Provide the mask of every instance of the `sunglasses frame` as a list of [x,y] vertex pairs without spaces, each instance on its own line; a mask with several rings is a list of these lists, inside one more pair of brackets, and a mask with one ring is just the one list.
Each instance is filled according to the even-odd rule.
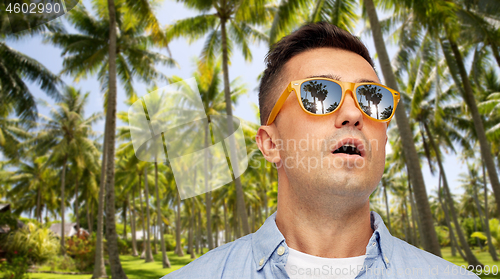
[[[321,77],[311,78],[291,81],[288,85],[278,99],[271,112],[266,123],[266,127],[272,124],[277,116],[283,105],[292,91],[295,91],[298,102],[303,111],[310,115],[319,116],[326,116],[335,113],[343,104],[345,97],[347,94],[347,90],[351,91],[353,98],[354,98],[356,107],[362,112],[362,114],[372,120],[379,122],[387,122],[389,124],[395,112],[397,106],[400,100],[400,93],[379,83],[367,82],[356,83],[340,81],[328,78]],[[341,100],[337,108],[330,112],[323,114],[316,114],[306,110],[301,100],[300,89],[303,83],[312,80],[324,80],[331,81],[340,85],[342,92]],[[393,94],[394,107],[391,116],[386,119],[382,120],[374,118],[366,114],[359,105],[356,94],[356,89],[363,85],[376,85],[384,88]]]

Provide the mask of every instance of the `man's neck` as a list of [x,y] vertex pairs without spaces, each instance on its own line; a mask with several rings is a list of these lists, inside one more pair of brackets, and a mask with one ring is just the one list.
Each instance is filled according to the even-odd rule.
[[370,217],[369,201],[358,203],[353,203],[353,198],[337,197],[333,198],[331,203],[311,203],[293,195],[286,185],[280,185],[281,188],[278,195],[278,206],[276,218],[276,223],[278,228],[285,238],[287,245],[291,248],[311,255],[328,258],[344,258],[364,255],[366,252],[366,247],[373,233]]

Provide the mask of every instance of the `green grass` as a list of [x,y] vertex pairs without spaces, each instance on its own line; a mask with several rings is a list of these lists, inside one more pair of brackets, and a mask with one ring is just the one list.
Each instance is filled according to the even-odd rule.
[[[494,266],[498,267],[498,271],[497,275],[489,274],[491,275],[484,275],[484,274],[479,277],[484,278],[500,278],[500,262],[494,262],[491,257],[488,251],[480,251],[477,247],[472,250],[477,259],[485,266],[489,266],[490,270]],[[467,262],[462,259],[458,252],[456,256],[454,257],[451,256],[451,247],[446,247],[441,249],[443,258],[459,266],[467,266]]]
[[[160,278],[169,273],[181,268],[191,262],[190,255],[186,255],[183,257],[178,257],[172,250],[167,253],[171,264],[171,268],[163,269],[161,261],[161,252],[154,256],[155,261],[151,263],[145,263],[143,259],[127,255],[120,256],[122,266],[129,279],[158,278]],[[71,275],[43,273],[30,273],[30,278],[35,279],[61,279],[70,277],[72,279],[87,279],[91,278],[91,275]],[[109,266],[106,267],[109,276],[110,274]]]
[[[126,255],[120,257],[123,268],[129,279],[155,278],[159,278],[188,264],[191,260],[189,255],[185,255],[184,257],[177,257],[172,250],[167,254],[171,263],[171,268],[165,269],[162,268],[161,259],[161,253],[154,256],[156,262],[150,263],[145,263],[143,259]],[[38,273],[31,273],[30,276],[33,279],[61,279],[70,277],[72,279],[89,279],[92,275],[62,275]],[[480,251],[476,247],[473,252],[480,262],[489,267],[496,266],[500,268],[500,262],[494,262],[487,251]],[[458,265],[467,265],[467,263],[457,254],[456,258],[451,256],[451,250],[448,246],[442,249],[442,254],[445,259]],[[491,274],[489,275],[481,275],[480,278],[499,278],[500,276]],[[109,267],[107,266],[108,275],[110,274]]]

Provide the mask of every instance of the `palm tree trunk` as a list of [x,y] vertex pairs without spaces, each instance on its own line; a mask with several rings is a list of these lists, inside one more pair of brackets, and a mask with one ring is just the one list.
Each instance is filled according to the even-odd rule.
[[180,204],[180,196],[178,196],[177,201],[176,223],[176,254],[180,257],[184,256],[184,255],[181,242],[181,229]]
[[201,234],[202,236],[202,231],[201,233],[202,228],[201,207],[200,210],[197,211],[197,218],[198,222],[197,229],[197,240],[196,238],[197,245],[196,247],[198,255],[199,254],[203,254],[203,250],[202,239]]
[[[395,112],[397,125],[399,130],[405,156],[406,165],[411,176],[415,194],[416,204],[419,216],[421,217],[422,229],[424,233],[422,237],[422,245],[426,251],[441,257],[441,251],[434,225],[424,181],[420,166],[420,162],[413,139],[413,134],[410,128],[409,122],[405,111],[402,99],[398,108]],[[398,91],[397,81],[393,72],[381,30],[380,25],[373,0],[366,0],[365,3],[366,10],[369,18],[375,45],[385,81],[388,86]]]
[[158,184],[158,165],[155,159],[155,188],[156,196],[157,218],[157,226],[158,230],[160,233],[160,241],[162,256],[162,264],[163,268],[170,268],[171,266],[170,262],[166,253],[165,241],[164,239],[163,228],[163,224],[161,216],[162,216],[160,204],[160,198]]
[[472,252],[470,248],[460,225],[455,209],[448,184],[447,178],[442,164],[440,152],[436,144],[428,126],[426,122],[423,122],[424,128],[427,134],[431,146],[435,152],[438,164],[443,181],[443,185],[445,190],[445,199],[446,199],[450,209],[453,222],[455,226],[459,240],[465,253],[468,264],[475,266],[482,265],[477,259]]
[[250,205],[249,209],[250,211],[251,227],[251,232],[254,232],[255,231],[254,227],[255,229],[255,221],[256,215],[255,217],[255,212],[254,208]]
[[[491,184],[497,203],[500,203],[500,183],[493,158],[490,146],[486,136],[483,123],[481,118],[470,82],[464,65],[463,59],[457,44],[449,34],[447,29],[446,29],[451,49],[454,55],[457,66],[462,80],[462,84],[457,84],[457,86],[463,86],[463,98],[469,109],[473,120],[475,130],[479,141],[482,160],[485,162],[488,172]],[[497,217],[500,217],[500,205],[497,208]]]
[[208,182],[209,178],[208,171],[208,160],[209,132],[210,134],[208,125],[206,125],[205,130],[205,146],[204,167],[204,171],[205,193],[206,213],[207,227],[207,231],[208,247],[210,251],[214,248],[213,243],[212,229],[211,227],[212,223],[211,216],[212,199],[211,195],[211,191],[208,187]]
[[224,197],[223,200],[223,205],[224,221],[225,237],[224,242],[227,243],[230,241],[230,235],[229,237],[230,230],[228,225],[227,208],[226,202]]
[[136,257],[137,256],[138,256],[137,246],[136,233],[136,226],[135,207],[136,209],[135,202],[135,187],[132,187],[132,207],[128,210],[130,210],[130,218],[132,237],[132,256]]
[[484,197],[485,203],[484,201],[485,211],[485,230],[487,238],[488,245],[489,251],[491,256],[494,261],[499,261],[496,251],[495,247],[493,245],[491,233],[489,225],[489,221],[488,202],[488,194],[487,182],[484,163],[482,163],[483,176],[484,190]]
[[91,199],[89,197],[86,203],[86,211],[87,223],[89,234],[92,235],[92,223],[91,212],[91,208],[92,208],[90,204]]
[[42,216],[41,201],[41,186],[39,186],[37,190],[37,218],[40,224],[42,225],[42,219],[41,214]]
[[194,250],[194,233],[195,213],[195,201],[196,200],[192,199],[192,207],[189,221],[190,227],[189,226],[188,246],[188,250],[190,254],[190,258],[193,259],[197,258]]
[[[98,202],[97,230],[96,235],[95,261],[92,279],[107,278],[107,272],[105,268],[104,262],[103,239],[103,215],[105,204],[105,186],[106,164],[107,145],[106,142],[106,131],[105,129],[104,136],[103,151],[102,155],[100,180]],[[107,124],[104,125],[107,126]]]
[[384,189],[384,195],[386,208],[387,222],[389,231],[391,231],[391,226],[390,215],[389,204],[388,200],[387,189],[386,185],[383,185]]
[[497,63],[500,68],[500,55],[499,50],[497,45],[491,42],[489,44],[492,50],[493,56],[494,56]]
[[215,214],[214,226],[215,230],[214,243],[214,248],[217,248],[219,243],[219,225],[220,220],[218,214],[218,209],[217,207],[214,214]]
[[[401,226],[402,224],[405,240],[405,241],[409,243],[411,242],[408,236],[409,236],[408,229],[409,229],[406,224],[407,223],[406,221],[407,217],[404,211],[402,211],[406,209],[405,208],[404,202],[401,206]],[[402,198],[405,199],[405,197]]]
[[198,209],[197,211],[195,206],[193,211],[194,217],[194,221],[196,229],[195,249],[197,254],[200,254],[200,248],[201,230],[200,232],[201,226],[201,222]]
[[[475,214],[475,212],[472,212],[473,216],[473,221],[474,231],[478,231],[477,226],[477,222]],[[482,246],[480,242],[480,239],[476,237],[476,243],[481,250],[482,250]]]
[[411,177],[409,172],[408,174],[408,194],[409,192],[408,198],[410,201],[411,223],[411,227],[412,243],[413,245],[418,247],[417,242],[417,231],[415,227],[415,220],[414,207],[412,197]]
[[409,215],[407,203],[406,196],[404,198],[404,204],[406,220],[408,231],[407,230],[408,235],[408,239],[411,244],[415,245],[415,239],[414,241],[413,231],[410,222],[410,215]]
[[153,232],[153,255],[157,255],[158,254],[157,245],[157,224],[156,226],[157,221],[153,218],[152,230]]
[[127,238],[127,204],[127,199],[129,197],[126,197],[126,198],[123,202],[122,212],[123,224],[123,240],[126,240]]
[[150,223],[149,200],[149,196],[147,172],[147,167],[145,167],[144,170],[145,199],[146,207],[147,228],[146,233],[146,250],[145,261],[146,263],[154,261],[151,248],[150,235],[151,226]]
[[65,194],[65,179],[67,164],[67,155],[66,155],[63,161],[63,168],[61,176],[61,238],[60,242],[61,248],[61,253],[64,257],[66,255],[65,246]]
[[439,175],[438,190],[438,198],[440,205],[443,210],[445,216],[445,220],[448,228],[449,230],[450,241],[452,250],[452,256],[456,256],[456,252],[455,248],[458,250],[461,256],[466,261],[466,257],[461,250],[457,242],[454,232],[453,228],[450,221],[448,208],[445,200],[445,203],[443,203],[442,198],[442,192],[443,190],[441,188],[442,176],[440,171]]
[[259,204],[258,207],[257,211],[258,215],[257,217],[258,219],[257,229],[261,226],[263,222],[262,219],[262,204]]
[[145,239],[146,235],[145,220],[145,216],[143,204],[141,188],[141,179],[142,175],[140,173],[139,178],[139,199],[141,211],[141,214],[142,232],[142,250],[140,258],[143,259],[145,259],[146,251],[146,243]]
[[[419,247],[419,239],[421,243],[421,238],[424,233],[423,234],[422,227],[420,221],[420,215],[419,217],[418,212],[416,209],[414,198],[414,193],[413,188],[410,182],[409,183],[410,197],[410,201],[412,209],[411,211],[413,219],[415,221],[416,221],[416,227],[417,227],[420,238],[418,236],[416,230],[414,229],[415,241],[415,246]],[[413,224],[414,227],[415,228],[415,222]]]
[[410,195],[409,196],[410,204],[411,208],[412,220],[413,233],[414,239],[414,245],[418,247],[419,245],[419,240],[417,232],[417,227],[420,227],[419,224],[418,214],[416,212],[415,205],[411,188],[411,184],[409,184]]
[[[227,118],[228,124],[228,132],[232,135],[234,131],[232,115],[232,103],[230,93],[230,89],[228,69],[228,52],[226,28],[226,18],[221,18],[222,53],[222,59],[224,86],[224,91],[226,107]],[[240,176],[234,178],[235,185],[236,189],[237,205],[237,211],[241,218],[242,223],[243,227],[243,231],[245,235],[249,234],[250,232],[246,210],[244,195],[240,179]],[[239,174],[238,165],[238,160],[236,156],[236,151],[234,139],[233,137],[230,137],[230,156],[229,156],[232,168],[233,168],[233,174]]]
[[241,226],[240,222],[239,222],[241,218],[239,217],[241,216],[236,215],[234,219],[235,221],[235,238],[237,239],[241,237],[242,237],[241,232]]
[[108,0],[109,24],[109,49],[108,60],[109,68],[109,85],[106,121],[107,127],[105,127],[106,131],[107,150],[106,177],[106,234],[111,274],[113,279],[123,279],[128,278],[122,268],[119,256],[115,217],[115,186],[114,184],[115,166],[114,162],[115,158],[115,143],[117,90],[116,85],[116,54],[117,50],[116,41],[117,37],[116,14],[114,0]]
[[79,215],[79,210],[78,197],[79,179],[78,174],[78,170],[76,171],[75,180],[76,180],[75,185],[75,200],[74,205],[76,222],[77,232],[79,233],[80,226]]
[[[483,220],[483,216],[481,208],[478,197],[477,188],[477,181],[475,178],[472,187],[473,187],[474,199],[478,213],[479,219],[482,225],[482,229],[484,232],[485,228]],[[481,251],[482,249],[482,245],[479,238],[476,237],[476,241]],[[475,218],[474,219],[474,226],[476,232],[477,230],[477,226]]]

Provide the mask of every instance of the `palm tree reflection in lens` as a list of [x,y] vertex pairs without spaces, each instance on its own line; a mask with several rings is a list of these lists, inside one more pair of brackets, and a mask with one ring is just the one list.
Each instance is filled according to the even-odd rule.
[[[301,100],[304,107],[307,111],[316,114],[323,114],[332,112],[338,107],[342,98],[342,89],[339,84],[331,81],[319,80],[311,80],[303,83],[301,87]],[[356,96],[359,106],[365,114],[375,119],[386,120],[393,114],[393,105],[394,100],[390,91],[380,86],[376,85],[367,84],[359,86],[356,90]]]

